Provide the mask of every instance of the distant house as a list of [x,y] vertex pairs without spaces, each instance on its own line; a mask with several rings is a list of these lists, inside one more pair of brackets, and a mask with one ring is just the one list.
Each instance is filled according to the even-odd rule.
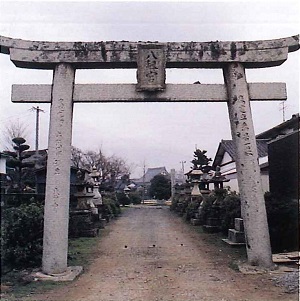
[[48,151],[47,149],[42,149],[44,150],[38,150],[38,152],[34,151],[26,151],[25,150],[24,155],[26,155],[26,159],[23,160],[23,162],[30,162],[35,163],[35,168],[40,168],[45,167],[47,163]]
[[144,188],[145,198],[149,198],[149,188],[151,184],[151,180],[157,175],[163,175],[169,178],[171,176],[170,175],[166,169],[165,167],[157,167],[155,168],[148,168],[144,176],[138,179],[134,179],[131,181],[135,184],[138,191],[142,191],[144,186]]
[[[236,156],[236,151],[232,140],[221,140],[218,147],[214,160],[212,165],[214,170],[218,165],[220,168],[221,175],[226,176],[227,179],[230,179],[226,186],[228,186],[234,191],[239,191],[237,179],[236,162],[235,164]],[[258,154],[262,180],[263,190],[265,191],[269,191],[268,161],[268,149],[267,140],[261,139],[256,139],[257,144]]]
[[[256,136],[259,164],[261,172],[263,189],[265,192],[270,191],[275,194],[289,196],[296,199],[299,198],[299,114],[293,114],[292,118]],[[219,145],[213,163],[213,167],[220,166],[222,175],[226,175],[230,180],[228,184],[232,190],[238,191],[237,175],[235,162],[236,156],[234,145],[232,140],[222,140]]]
[[4,153],[0,152],[0,180],[1,194],[2,194],[6,193],[8,187],[7,182],[7,175],[6,164],[6,160],[10,157]]
[[[36,190],[38,194],[45,194],[46,186],[46,174],[47,170],[46,167],[41,167],[43,168],[40,168],[35,171],[36,179]],[[72,195],[78,190],[76,190],[77,174],[80,169],[77,168],[72,166],[70,169],[70,194]]]
[[299,161],[300,154],[299,139],[299,132],[300,122],[299,113],[292,115],[292,118],[258,135],[257,138],[268,139],[268,154],[269,172],[270,192],[275,195],[282,197],[282,196],[298,200],[300,192],[299,172],[300,168]]

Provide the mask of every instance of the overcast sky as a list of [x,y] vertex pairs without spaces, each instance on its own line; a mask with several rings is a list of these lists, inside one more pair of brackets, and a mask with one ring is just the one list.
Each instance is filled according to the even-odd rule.
[[[166,42],[195,41],[200,42],[211,41],[275,39],[299,34],[299,1],[265,1],[187,2],[102,2],[98,1],[56,2],[0,1],[0,35],[20,39],[48,41],[155,41]],[[226,103],[219,104],[209,103],[150,103],[128,104],[76,104],[74,108],[73,129],[73,145],[84,150],[96,150],[100,148],[108,155],[117,155],[136,165],[133,176],[141,176],[144,159],[147,167],[166,166],[167,170],[181,168],[180,161],[186,161],[185,172],[190,168],[195,146],[208,151],[208,156],[214,158],[219,142],[223,139],[231,139],[230,128]],[[10,102],[11,84],[52,84],[52,71],[15,68],[8,55],[0,54],[0,130],[12,120],[18,120],[28,126],[29,134],[27,142],[34,150],[35,140],[35,114],[29,110],[34,104],[14,104]],[[299,51],[290,53],[288,59],[282,66],[264,69],[246,70],[247,82],[286,82],[288,94],[285,112],[287,119],[299,111]],[[136,70],[76,70],[76,83],[136,83]],[[280,102],[251,102],[256,135],[282,122],[283,118]],[[223,83],[222,71],[202,69],[168,69],[166,83],[192,83],[196,81],[203,83]],[[50,105],[41,103],[40,107],[46,112],[40,115],[40,148],[47,148]]]

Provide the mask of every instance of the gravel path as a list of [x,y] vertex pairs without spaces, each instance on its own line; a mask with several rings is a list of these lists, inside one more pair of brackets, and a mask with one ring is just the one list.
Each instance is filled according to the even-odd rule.
[[108,226],[109,233],[101,238],[94,262],[87,271],[75,281],[67,285],[41,295],[35,295],[21,300],[40,301],[170,301],[251,301],[285,300],[291,301],[298,300],[298,294],[285,294],[283,288],[275,286],[270,275],[245,275],[230,268],[230,263],[234,258],[235,251],[226,246],[218,248],[210,242],[212,234],[200,234],[172,213],[166,208],[144,207],[142,208],[131,208],[125,211],[121,217]]

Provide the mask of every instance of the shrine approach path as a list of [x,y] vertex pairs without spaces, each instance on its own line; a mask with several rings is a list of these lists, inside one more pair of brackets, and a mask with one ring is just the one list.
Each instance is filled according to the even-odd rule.
[[232,268],[232,261],[237,257],[237,251],[221,242],[214,244],[212,239],[220,239],[216,235],[197,232],[195,228],[189,225],[165,207],[138,206],[125,210],[121,217],[109,224],[100,240],[95,253],[95,258],[87,270],[75,281],[66,285],[45,293],[33,296],[25,300],[45,301],[130,301],[170,301],[218,301],[251,300],[255,301],[282,300],[298,300],[297,295],[285,294],[282,288],[275,286],[269,274],[245,275]]

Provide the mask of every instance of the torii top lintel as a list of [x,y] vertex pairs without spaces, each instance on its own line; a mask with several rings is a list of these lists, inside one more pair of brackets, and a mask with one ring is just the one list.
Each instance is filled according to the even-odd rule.
[[139,44],[146,45],[162,45],[165,53],[166,61],[166,68],[222,68],[226,63],[235,62],[243,63],[245,68],[260,68],[276,66],[280,65],[287,59],[288,53],[299,49],[299,35],[289,37],[271,40],[249,41],[226,41],[204,42],[169,42],[165,43],[153,42],[129,42],[125,41],[89,42],[58,42],[32,41],[16,39],[0,36],[0,52],[6,54],[10,54],[10,58],[17,67],[37,69],[53,69],[57,63],[71,63],[75,68],[84,69],[132,68],[137,68],[137,49]]

